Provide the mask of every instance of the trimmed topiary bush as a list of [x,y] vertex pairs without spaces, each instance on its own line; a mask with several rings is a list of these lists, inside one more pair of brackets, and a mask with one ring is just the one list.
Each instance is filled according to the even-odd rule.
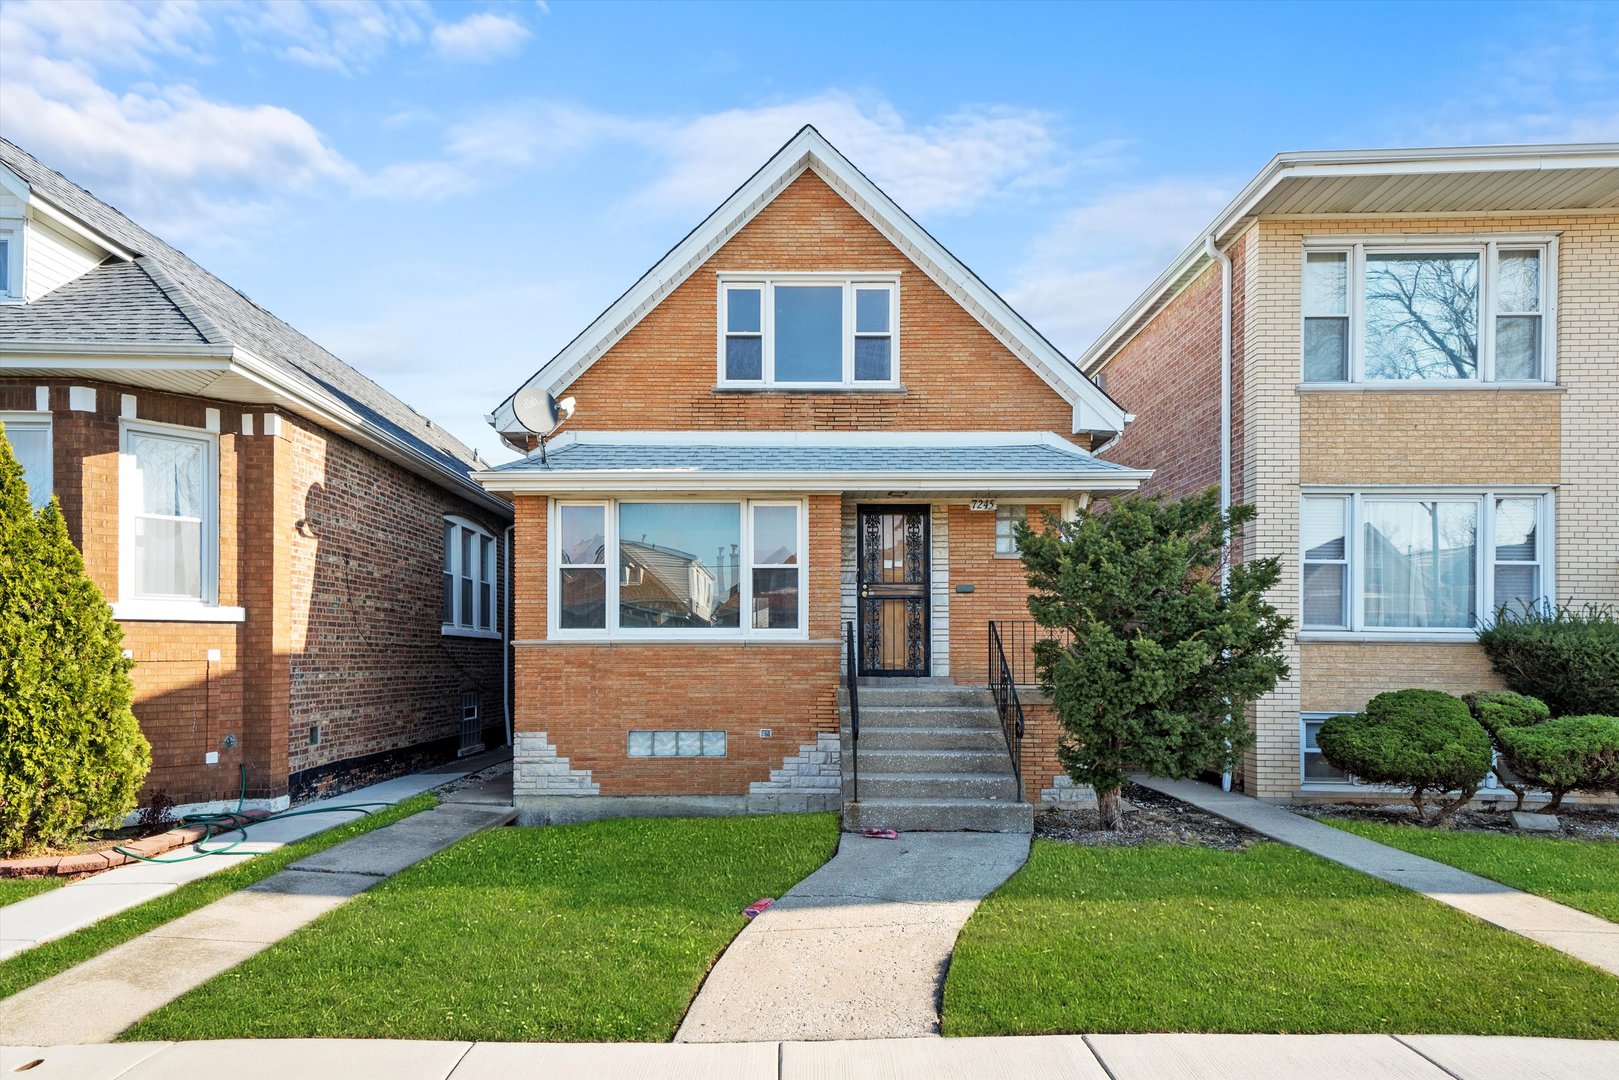
[[1567,605],[1516,612],[1503,611],[1494,624],[1481,631],[1478,638],[1492,665],[1511,689],[1544,700],[1553,715],[1619,715],[1619,614],[1611,607],[1592,605],[1577,609]]
[[1593,715],[1561,717],[1530,725],[1502,728],[1495,734],[1501,757],[1510,769],[1530,785],[1546,790],[1552,798],[1542,812],[1555,812],[1560,806],[1564,795],[1572,790],[1619,790],[1619,717]]
[[1514,810],[1522,810],[1527,791],[1534,785],[1516,772],[1507,760],[1510,756],[1502,747],[1499,732],[1508,728],[1525,727],[1544,722],[1550,715],[1549,708],[1538,699],[1507,690],[1475,692],[1462,697],[1473,715],[1491,735],[1496,751],[1496,759],[1493,767],[1498,780],[1517,797]]
[[1433,822],[1441,825],[1472,798],[1491,767],[1491,738],[1461,700],[1443,692],[1415,689],[1383,693],[1372,699],[1363,713],[1334,716],[1323,723],[1316,742],[1328,762],[1367,782],[1408,789],[1420,820],[1429,821],[1429,802],[1437,806]]
[[30,503],[22,473],[0,424],[0,855],[71,843],[95,822],[117,823],[135,806],[136,794],[151,764],[150,749],[132,712],[133,688],[121,650],[121,631],[69,537],[56,501],[36,515]]

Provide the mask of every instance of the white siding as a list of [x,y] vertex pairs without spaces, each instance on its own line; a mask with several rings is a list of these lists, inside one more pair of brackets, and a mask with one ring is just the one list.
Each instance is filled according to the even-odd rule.
[[100,263],[104,254],[36,219],[28,222],[25,246],[25,297],[31,302],[86,273]]

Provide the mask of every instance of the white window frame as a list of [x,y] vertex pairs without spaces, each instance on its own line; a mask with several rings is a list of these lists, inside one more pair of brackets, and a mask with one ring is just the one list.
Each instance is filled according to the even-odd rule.
[[[619,640],[679,643],[684,642],[762,640],[808,640],[809,542],[807,501],[801,498],[758,496],[680,498],[652,495],[625,495],[611,497],[551,499],[548,506],[547,575],[547,638],[559,640]],[[622,563],[619,557],[619,508],[621,503],[665,503],[739,505],[741,515],[739,625],[735,628],[691,629],[622,628],[618,624]],[[798,512],[798,626],[790,629],[752,628],[753,506],[794,506]],[[605,628],[563,628],[559,626],[561,590],[560,513],[563,507],[588,506],[603,508],[606,593]]]
[[[219,446],[217,433],[180,425],[122,419],[119,423],[119,600],[112,605],[115,618],[132,621],[239,622],[246,618],[242,608],[218,605],[220,528],[219,507]],[[200,599],[138,595],[135,591],[135,518],[140,511],[141,500],[135,458],[130,446],[131,435],[187,440],[204,445],[203,512],[201,516],[201,573],[202,595]]]
[[[1020,559],[1020,553],[1017,546],[1015,528],[1018,521],[1027,521],[1028,513],[1028,504],[1016,503],[997,503],[995,511],[994,538],[994,557],[1001,559]],[[1001,547],[1002,536],[1000,527],[1004,513],[1012,528],[1009,538],[1009,549],[1003,551]]]
[[1495,501],[1504,498],[1533,498],[1538,500],[1537,534],[1540,575],[1538,603],[1551,602],[1556,596],[1555,555],[1555,489],[1546,485],[1450,486],[1375,486],[1357,487],[1305,485],[1298,510],[1302,521],[1304,499],[1341,496],[1348,499],[1346,530],[1348,610],[1349,626],[1340,628],[1306,627],[1303,620],[1303,535],[1300,527],[1297,543],[1300,571],[1296,611],[1299,640],[1418,641],[1470,641],[1476,639],[1479,626],[1451,628],[1367,628],[1364,621],[1365,582],[1364,531],[1364,506],[1369,500],[1426,501],[1471,503],[1478,507],[1479,525],[1475,558],[1475,608],[1482,625],[1495,618],[1494,573],[1496,562],[1495,527]]
[[26,228],[23,220],[18,218],[0,218],[0,240],[7,241],[6,289],[0,292],[0,304],[22,304],[26,297],[24,277],[25,270],[24,247],[26,240]]
[[[448,553],[452,580],[452,606],[455,616],[452,620],[443,620],[441,591],[441,633],[446,636],[497,639],[501,638],[498,582],[499,540],[493,533],[472,520],[456,515],[444,515],[443,524],[449,527]],[[461,590],[464,580],[472,583],[472,618],[470,623],[461,622]],[[463,564],[464,536],[471,536],[475,563],[470,576]],[[489,604],[486,612],[482,596],[482,586],[486,583],[489,588]],[[486,560],[482,556],[484,540],[489,542],[490,557]],[[486,617],[489,625],[486,629],[480,625]],[[489,579],[485,582],[483,574],[489,574]],[[441,560],[440,578],[444,572]]]
[[[48,446],[42,476],[25,476],[31,504],[37,509],[44,508],[54,493],[54,434],[52,413],[35,411],[0,411],[0,423],[6,427],[8,433],[13,430],[45,430]],[[41,489],[44,497],[40,498]]]
[[[1306,237],[1300,250],[1299,328],[1299,375],[1301,387],[1314,388],[1361,385],[1385,389],[1455,389],[1511,387],[1539,387],[1556,383],[1557,295],[1558,235],[1537,233],[1470,236],[1422,235],[1377,235],[1358,237]],[[1480,256],[1479,351],[1476,375],[1470,379],[1368,379],[1365,374],[1365,262],[1367,254],[1470,254]],[[1498,381],[1495,377],[1495,338],[1497,314],[1513,314],[1498,311],[1499,258],[1501,251],[1537,250],[1541,257],[1541,373],[1539,379]],[[1306,319],[1312,317],[1304,302],[1304,284],[1309,254],[1341,253],[1347,256],[1348,379],[1344,381],[1304,381],[1303,350]]]
[[[1332,717],[1357,710],[1324,711],[1300,711],[1299,718],[1299,787],[1315,790],[1338,790],[1365,785],[1348,774],[1338,778],[1326,779],[1311,778],[1306,775],[1305,756],[1308,751],[1307,725],[1311,723],[1318,723]],[[1320,753],[1319,747],[1313,752]]]
[[[757,274],[717,274],[716,367],[716,387],[720,389],[764,389],[818,391],[894,390],[900,388],[899,271],[864,273],[776,272]],[[775,379],[774,290],[776,286],[835,285],[843,287],[843,343],[841,380],[820,382],[779,382]],[[756,380],[728,380],[725,368],[729,291],[738,289],[760,289],[761,378]],[[890,377],[886,380],[855,380],[855,342],[857,337],[887,336],[891,342]],[[856,333],[855,324],[855,296],[858,289],[886,289],[889,294],[889,334]]]

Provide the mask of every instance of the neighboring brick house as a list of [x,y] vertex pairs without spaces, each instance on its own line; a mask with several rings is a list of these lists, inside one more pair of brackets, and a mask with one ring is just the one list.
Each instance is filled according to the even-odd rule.
[[511,508],[468,479],[478,460],[463,444],[179,252],[9,142],[0,140],[0,420],[22,463],[35,503],[58,496],[70,533],[122,626],[126,652],[135,660],[136,713],[154,751],[143,799],[161,791],[183,807],[236,801],[244,776],[250,804],[275,807],[338,772],[361,766],[374,772],[505,740],[501,567]]
[[[1229,447],[1229,494],[1259,509],[1243,552],[1282,559],[1281,604],[1299,627],[1287,648],[1292,674],[1253,710],[1258,742],[1237,780],[1249,793],[1271,799],[1342,795],[1346,782],[1313,749],[1314,730],[1325,716],[1359,709],[1380,691],[1422,686],[1459,693],[1499,684],[1475,639],[1475,627],[1508,603],[1619,601],[1619,146],[1611,144],[1289,154],[1276,157],[1081,358],[1081,367],[1141,419],[1106,454],[1110,460],[1158,471],[1144,490],[1181,494],[1221,482],[1223,445]],[[1222,337],[1229,341],[1230,425],[1222,425]]]
[[[839,697],[847,627],[857,626],[857,663],[872,702],[894,702],[893,683],[930,688],[907,700],[975,706],[985,684],[989,620],[1027,621],[1027,588],[1010,541],[1013,519],[1135,487],[1148,474],[1101,461],[1088,452],[1123,431],[1126,413],[812,129],[804,129],[519,391],[574,396],[578,410],[541,453],[475,476],[516,506],[513,631],[516,795],[528,821],[632,812],[730,812],[836,804],[840,787]],[[961,734],[923,725],[928,745],[870,743],[863,793],[889,792],[895,822],[927,800],[902,795],[951,786],[925,770],[959,765],[961,786],[1004,799],[1007,747],[998,728]],[[1050,751],[1028,754],[1025,789],[1033,799],[1057,786]],[[490,418],[516,445],[533,446],[513,416],[513,395]]]

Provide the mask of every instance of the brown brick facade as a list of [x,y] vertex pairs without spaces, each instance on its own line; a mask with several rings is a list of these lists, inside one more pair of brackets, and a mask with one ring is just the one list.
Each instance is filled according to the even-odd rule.
[[[205,430],[209,410],[218,410],[218,603],[245,610],[241,622],[123,621],[124,645],[135,661],[136,715],[153,746],[154,762],[143,795],[161,791],[180,804],[236,798],[245,765],[248,798],[275,798],[287,794],[289,774],[385,750],[407,748],[446,739],[457,731],[459,689],[481,687],[489,726],[501,726],[500,642],[442,638],[439,617],[441,517],[450,512],[479,520],[499,537],[503,521],[298,417],[279,415],[279,434],[264,433],[274,411],[113,383],[72,381],[96,391],[94,411],[72,410],[66,381],[9,379],[0,383],[0,410],[34,411],[36,386],[48,384],[52,418],[54,490],[91,576],[111,602],[119,598],[119,439],[124,394],[135,396],[136,420]],[[319,748],[308,746],[308,726],[318,719],[325,729]],[[243,413],[251,417],[254,435],[243,434]],[[208,752],[219,753],[217,764],[203,763]]]

